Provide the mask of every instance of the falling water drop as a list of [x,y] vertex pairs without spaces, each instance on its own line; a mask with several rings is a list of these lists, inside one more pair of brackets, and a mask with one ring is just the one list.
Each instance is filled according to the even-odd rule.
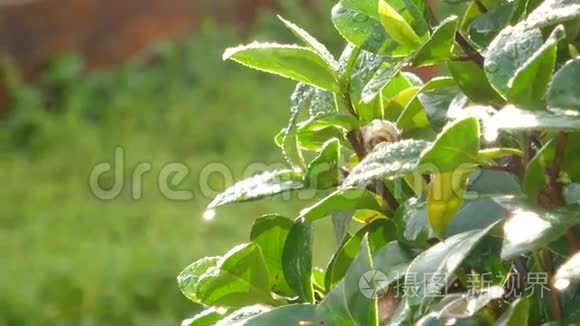
[[209,222],[213,221],[213,218],[214,220],[216,214],[215,210],[211,209],[209,209],[205,211],[202,216],[203,220]]

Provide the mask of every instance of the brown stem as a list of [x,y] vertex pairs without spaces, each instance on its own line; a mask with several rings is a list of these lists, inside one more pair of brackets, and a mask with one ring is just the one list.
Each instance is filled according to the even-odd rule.
[[465,38],[458,32],[456,32],[455,37],[455,39],[458,44],[469,58],[477,64],[482,68],[483,68],[484,64],[484,58],[477,50],[473,48]]
[[484,14],[488,11],[484,4],[480,1],[482,0],[476,0],[474,1],[479,11]]
[[567,231],[566,236],[568,243],[572,250],[576,253],[580,252],[580,240],[579,240],[575,230],[574,227],[572,227]]
[[548,279],[550,286],[551,292],[551,296],[552,310],[554,315],[554,319],[560,321],[564,320],[564,314],[558,291],[553,285],[553,281],[554,269],[552,255],[549,250],[543,250],[543,257],[546,270],[548,274]]

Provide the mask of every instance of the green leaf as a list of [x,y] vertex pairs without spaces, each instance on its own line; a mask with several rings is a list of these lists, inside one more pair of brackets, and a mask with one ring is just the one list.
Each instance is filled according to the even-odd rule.
[[[392,241],[387,244],[376,251],[373,257],[374,268],[383,273],[386,277],[386,282],[382,282],[381,286],[386,287],[403,277],[409,265],[413,261],[411,253],[403,248],[398,241]],[[383,287],[382,290],[386,290]]]
[[[412,53],[414,49],[400,44],[387,33],[381,24],[379,17],[379,2],[376,0],[342,0],[332,9],[332,20],[336,28],[345,39],[357,46],[373,53],[398,57],[407,55]],[[411,27],[415,34],[422,38],[426,37],[428,33],[428,26],[425,20],[426,5],[423,1],[413,0],[409,1],[399,0],[390,0],[389,4]]]
[[343,187],[356,186],[365,186],[369,181],[379,178],[389,178],[396,177],[411,173],[416,170],[420,155],[423,150],[429,146],[429,143],[421,140],[404,140],[394,143],[381,143],[357,165],[343,183]]
[[328,113],[320,113],[312,116],[307,120],[301,123],[300,124],[299,129],[302,131],[306,130],[313,131],[317,131],[329,127],[339,127],[347,131],[359,128],[359,123],[357,119],[350,114],[335,112],[330,112]]
[[358,252],[364,237],[368,236],[371,245],[371,252],[375,251],[389,242],[396,239],[396,229],[395,225],[392,221],[385,219],[379,219],[374,221],[362,228],[352,237],[341,246],[335,253],[331,259],[326,270],[325,281],[325,287],[328,292],[337,285],[343,278]]
[[577,0],[545,0],[531,13],[528,16],[525,21],[525,25],[529,28],[542,28],[576,20],[580,17],[580,5]]
[[548,165],[552,162],[555,155],[555,145],[554,141],[549,141],[540,149],[528,164],[525,172],[523,184],[524,190],[529,199],[537,199],[539,195],[543,190],[547,184],[546,173]]
[[472,164],[477,162],[479,148],[480,148],[480,129],[478,119],[471,117],[457,120],[445,126],[445,127],[431,146],[422,153],[419,165],[423,168],[432,169],[437,173],[451,172],[460,166]]
[[580,130],[580,116],[567,114],[562,112],[556,113],[541,111],[531,111],[525,110],[509,105],[487,120],[485,126],[486,138],[490,138],[500,130],[522,130],[526,129],[533,130],[568,131]]
[[224,60],[230,59],[247,66],[255,69],[275,74],[327,90],[335,92],[339,90],[337,73],[319,54],[308,48],[292,45],[284,45],[273,43],[261,43],[255,42],[248,45],[230,48],[225,51],[223,57]]
[[375,99],[381,92],[393,79],[400,71],[407,62],[404,60],[400,60],[395,62],[386,62],[381,65],[374,73],[371,78],[367,81],[362,90],[361,98],[364,103],[369,103]]
[[302,177],[291,170],[277,170],[279,171],[266,172],[236,183],[214,198],[214,200],[208,205],[208,209],[219,207],[230,203],[254,200],[268,196],[272,196],[284,192],[303,188]]
[[182,271],[177,278],[178,284],[181,291],[187,298],[197,303],[201,303],[201,302],[197,295],[197,289],[200,278],[206,271],[216,266],[220,260],[220,257],[213,256],[215,257],[206,257],[202,258],[191,264]]
[[294,304],[276,308],[271,310],[249,318],[243,321],[243,323],[235,324],[237,326],[261,326],[284,325],[307,325],[308,322],[313,324],[320,325],[324,324],[325,319],[321,319],[316,316],[316,305],[310,304]]
[[512,259],[522,254],[535,250],[556,240],[566,232],[569,227],[580,223],[580,210],[575,206],[571,206],[561,209],[548,211],[543,209],[527,207],[519,204],[511,213],[504,226],[504,240],[501,255],[503,260]]
[[495,323],[499,326],[527,326],[530,312],[529,313],[530,307],[529,298],[519,298],[512,303],[511,303],[508,309],[504,313]]
[[292,296],[293,294],[284,276],[282,259],[285,243],[289,233],[293,225],[292,221],[284,217],[277,215],[266,215],[255,220],[251,230],[250,237],[251,241],[260,247],[268,270],[269,279],[273,292],[286,296]]
[[381,204],[381,199],[374,194],[364,189],[354,188],[348,188],[343,190],[338,190],[332,193],[312,206],[302,210],[298,218],[310,222],[324,217],[343,212],[349,212],[362,209],[378,211],[379,212],[384,210]]
[[[379,279],[373,280],[368,278],[373,275],[373,267],[368,237],[366,235],[362,241],[357,255],[347,272],[344,278],[337,287],[330,292],[318,306],[319,315],[332,316],[332,320],[329,320],[329,325],[377,325],[377,314],[376,295],[375,291],[377,285],[372,281],[379,281]],[[360,291],[362,286],[367,291]]]
[[465,319],[473,316],[492,301],[502,298],[505,292],[503,288],[499,286],[488,286],[478,291],[473,291],[463,294],[449,302],[438,312],[438,319],[445,320],[453,318],[460,319]]
[[578,80],[580,80],[580,57],[569,61],[556,72],[550,85],[547,96],[547,102],[549,107],[559,109],[580,111],[580,95],[578,91],[577,84]]
[[[363,238],[358,254],[352,263],[344,278],[344,288],[346,304],[354,321],[359,325],[377,325],[377,308],[376,297],[369,298],[361,289],[361,278],[373,269],[373,265],[369,240],[368,235]],[[363,281],[363,289],[366,284]],[[367,285],[368,283],[369,279],[367,277]]]
[[400,44],[408,47],[412,49],[416,49],[421,45],[422,41],[409,24],[405,20],[389,3],[384,0],[379,0],[378,6],[379,20],[387,32],[391,37],[393,39]]
[[497,224],[493,224],[482,230],[475,230],[456,235],[437,244],[417,256],[408,269],[406,275],[413,275],[413,279],[405,278],[406,286],[413,288],[413,295],[406,296],[406,303],[414,310],[421,306],[422,312],[453,276],[456,269],[460,266],[463,261],[491,230]]
[[[437,77],[424,84],[420,89],[407,104],[397,120],[397,126],[402,132],[403,136],[408,136],[412,132],[424,129],[433,129],[433,127],[440,127],[439,125],[445,117],[449,106],[445,107],[445,102],[452,102],[448,97],[450,93],[456,94],[456,83],[452,78],[446,77]],[[432,126],[430,118],[435,122],[436,126]],[[445,101],[440,101],[442,97]],[[429,106],[425,107],[423,103]]]
[[210,307],[197,314],[191,318],[182,321],[181,326],[212,326],[216,324],[220,320],[225,317],[223,314],[218,312],[214,307]]
[[565,38],[564,27],[560,25],[556,27],[547,40],[526,62],[516,70],[513,77],[509,80],[508,85],[509,89],[507,93],[507,97],[513,104],[528,108],[545,109],[545,95],[548,88],[556,61],[558,42]]
[[310,223],[305,223],[295,222],[292,227],[288,235],[284,246],[282,258],[283,272],[289,286],[295,291],[302,301],[309,303],[314,303],[314,294],[312,280],[312,256],[313,228]]
[[290,31],[300,39],[310,48],[315,51],[332,67],[338,67],[338,63],[328,49],[314,37],[307,32],[302,28],[278,15],[278,17]]
[[298,145],[297,132],[297,121],[300,113],[310,102],[314,91],[314,87],[302,83],[298,83],[292,95],[291,100],[290,116],[288,125],[284,130],[282,141],[282,152],[287,162],[294,168],[300,170],[304,170],[305,166],[303,157]]
[[332,214],[332,220],[333,226],[335,233],[335,237],[339,246],[347,236],[353,216],[353,212],[349,211],[347,212],[343,212]]
[[571,283],[576,283],[580,281],[580,253],[577,253],[560,266],[555,276],[555,284],[561,286],[559,287],[566,288],[564,285],[568,285]]
[[472,24],[468,28],[468,33],[469,39],[481,49],[485,49],[493,39],[505,26],[509,25],[514,9],[514,2],[509,2],[507,3],[503,3],[493,8],[474,20]]
[[463,204],[467,177],[467,173],[446,172],[448,173],[436,174],[432,175],[432,179],[429,188],[427,208],[429,223],[432,229],[439,238],[443,239],[448,227]]
[[488,103],[495,106],[503,105],[504,100],[490,84],[483,69],[475,63],[471,61],[448,61],[447,66],[451,75],[463,93],[472,101],[478,103]]
[[314,189],[327,189],[335,186],[339,184],[340,171],[339,170],[340,148],[340,143],[338,139],[332,139],[325,144],[317,157],[314,158],[308,166],[306,174],[305,173],[304,183],[307,188]]
[[451,58],[454,44],[455,36],[459,21],[457,16],[450,16],[440,23],[433,33],[430,39],[421,46],[415,55],[413,61],[413,66],[420,66],[436,64]]
[[509,93],[511,86],[510,80],[514,78],[518,69],[525,67],[528,62],[542,46],[544,42],[540,29],[525,29],[522,24],[515,27],[509,26],[502,30],[498,36],[493,40],[486,51],[485,58],[484,68],[489,81],[496,90],[506,98]]
[[[271,297],[268,273],[260,248],[255,244],[250,243],[239,245],[231,250],[225,255],[221,257],[215,266],[209,268],[199,275],[197,270],[191,271],[199,276],[191,276],[190,280],[198,280],[194,286],[196,297],[201,304],[225,307],[241,307],[258,303],[265,304],[275,305],[276,301]],[[181,278],[185,280],[188,288],[194,285],[187,281],[187,276],[182,273]]]
[[303,129],[299,129],[298,135],[298,142],[300,147],[305,150],[319,152],[326,142],[334,138],[335,138],[345,142],[344,129],[334,126],[330,126],[317,130]]
[[211,325],[218,326],[233,326],[246,325],[249,319],[256,316],[263,314],[271,310],[271,308],[266,306],[260,305],[254,305],[241,308],[233,312],[218,322]]

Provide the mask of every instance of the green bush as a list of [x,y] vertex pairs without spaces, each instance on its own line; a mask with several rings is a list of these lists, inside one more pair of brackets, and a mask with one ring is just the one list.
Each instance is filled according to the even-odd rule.
[[[280,18],[304,46],[256,42],[226,50],[222,58],[299,82],[292,96],[290,123],[274,137],[288,163],[286,168],[262,173],[237,183],[220,194],[207,206],[210,212],[230,204],[290,192],[298,195],[326,191],[330,193],[289,220],[281,212],[255,218],[248,241],[238,245],[223,255],[199,259],[183,270],[177,279],[183,295],[207,309],[183,323],[190,325],[451,325],[513,325],[570,324],[579,322],[580,220],[579,174],[580,114],[580,58],[577,51],[580,14],[578,3],[572,0],[519,1],[469,1],[461,14],[440,20],[430,12],[426,1],[372,0],[341,0],[332,10],[332,23],[348,43],[338,61],[326,47],[300,27]],[[338,245],[324,268],[315,267],[313,239],[322,236],[312,228],[323,220],[332,220]],[[447,72],[426,82],[406,71],[407,67],[440,66]]]

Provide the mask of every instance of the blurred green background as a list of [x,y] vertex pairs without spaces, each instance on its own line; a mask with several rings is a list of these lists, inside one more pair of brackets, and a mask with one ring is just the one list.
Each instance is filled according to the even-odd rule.
[[[2,58],[2,66],[12,101],[8,114],[0,120],[0,179],[4,185],[0,188],[0,325],[175,325],[199,309],[182,296],[174,279],[182,268],[202,256],[223,254],[233,245],[247,240],[250,226],[256,216],[276,211],[293,217],[305,203],[291,203],[278,199],[255,202],[221,210],[213,222],[204,222],[201,216],[209,200],[199,192],[199,171],[210,162],[224,162],[238,180],[248,163],[259,161],[270,164],[283,161],[272,138],[286,123],[292,82],[251,71],[235,64],[221,62],[224,48],[254,39],[295,42],[270,11],[261,13],[251,32],[242,36],[235,25],[219,24],[206,17],[199,33],[186,40],[161,42],[119,67],[85,73],[83,57],[73,52],[59,56],[43,69],[40,80],[33,85],[21,81],[17,70],[8,57]],[[318,1],[316,10],[302,10],[295,0],[281,1],[282,14],[311,31],[337,53],[343,43],[330,25],[330,8],[333,1]],[[121,196],[111,201],[103,201],[91,194],[88,180],[91,169],[102,161],[112,162],[116,145],[125,149],[125,189]],[[172,201],[163,197],[157,186],[158,171],[171,161],[186,164],[191,172],[180,188],[195,192],[192,201]],[[143,199],[131,200],[130,179],[133,168],[140,162],[151,162],[153,170],[144,176]],[[325,250],[335,244],[331,234],[316,239],[324,244],[318,262],[324,262]],[[210,181],[216,189],[224,189],[223,179],[214,178]],[[108,174],[100,181],[105,185],[112,183],[114,175]]]

